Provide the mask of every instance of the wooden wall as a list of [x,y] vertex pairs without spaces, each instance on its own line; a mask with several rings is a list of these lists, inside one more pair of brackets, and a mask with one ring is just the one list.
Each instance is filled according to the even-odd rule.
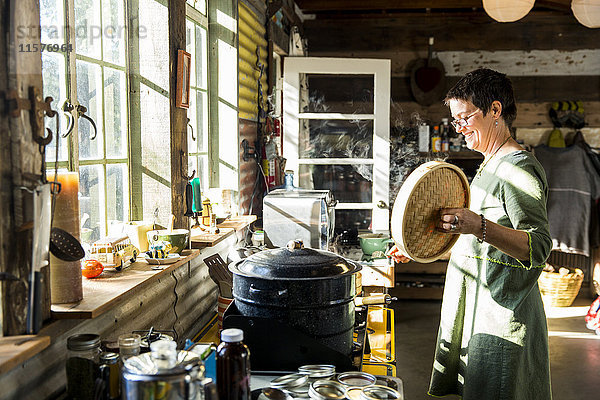
[[584,132],[588,141],[600,142],[598,128],[600,124],[600,29],[589,29],[581,25],[570,15],[530,14],[518,22],[505,24],[495,22],[484,14],[461,14],[454,15],[446,14],[415,15],[391,18],[381,15],[319,18],[305,21],[304,26],[310,56],[388,58],[392,60],[392,118],[409,124],[413,112],[435,123],[449,115],[447,108],[440,103],[427,107],[418,106],[411,95],[409,75],[411,63],[418,59],[427,57],[428,37],[434,37],[434,56],[444,63],[448,89],[468,70],[481,66],[495,68],[507,73],[513,80],[519,111],[515,127],[529,130],[527,136],[530,141],[543,140],[543,135],[553,127],[547,115],[550,102],[561,100],[580,100],[584,102],[589,129]]

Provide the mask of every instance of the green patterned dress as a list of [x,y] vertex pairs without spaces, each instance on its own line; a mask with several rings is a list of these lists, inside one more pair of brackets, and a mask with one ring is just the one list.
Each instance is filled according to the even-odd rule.
[[537,281],[553,244],[549,232],[546,208],[548,189],[543,168],[530,152],[517,151],[490,160],[471,182],[471,210],[501,225],[524,231],[529,235],[530,260],[518,260],[504,253],[487,243],[479,243],[474,235],[462,235],[453,248],[447,271],[438,336],[429,394],[435,396],[458,394],[466,400],[525,400],[544,400],[551,399],[547,323]]

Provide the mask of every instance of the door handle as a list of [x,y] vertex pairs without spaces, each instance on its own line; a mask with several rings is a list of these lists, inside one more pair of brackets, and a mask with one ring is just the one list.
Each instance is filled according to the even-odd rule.
[[387,203],[382,200],[379,200],[377,204],[377,207],[381,209],[385,209],[389,207],[388,206]]

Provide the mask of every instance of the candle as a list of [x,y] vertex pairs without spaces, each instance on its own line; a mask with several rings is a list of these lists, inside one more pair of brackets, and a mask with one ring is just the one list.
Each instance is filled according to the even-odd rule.
[[[58,172],[56,178],[57,181],[61,183],[61,191],[55,198],[53,221],[52,222],[53,227],[61,228],[80,240],[79,205],[78,195],[79,189],[79,176],[77,172]],[[81,261],[69,262],[61,260],[51,255],[50,260],[50,277],[51,299],[51,304],[74,303],[82,300],[83,296],[81,268]]]

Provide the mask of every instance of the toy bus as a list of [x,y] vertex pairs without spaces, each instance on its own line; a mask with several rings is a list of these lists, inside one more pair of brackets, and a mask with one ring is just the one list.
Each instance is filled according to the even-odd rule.
[[122,236],[124,237],[107,238],[94,242],[91,246],[89,258],[93,258],[102,263],[104,267],[113,267],[118,271],[122,270],[124,266],[136,261],[139,251],[131,242],[128,236]]

